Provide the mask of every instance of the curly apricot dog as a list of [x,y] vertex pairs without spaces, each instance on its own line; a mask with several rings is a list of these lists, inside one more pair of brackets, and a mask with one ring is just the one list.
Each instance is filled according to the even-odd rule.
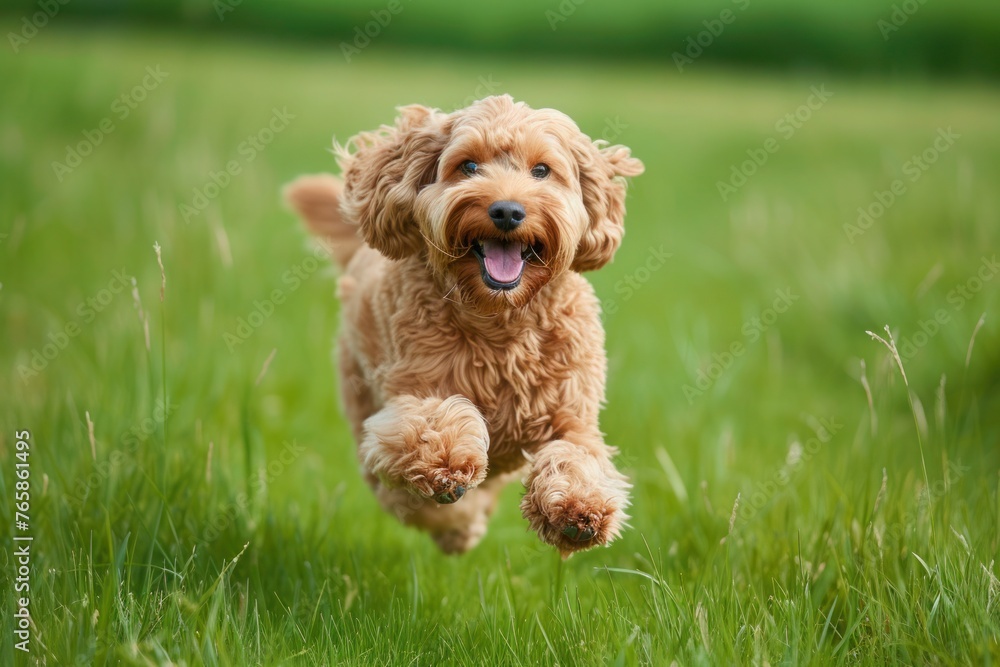
[[427,530],[446,553],[466,552],[482,539],[500,490],[514,478],[526,475],[521,511],[542,540],[558,548],[564,556],[615,539],[627,518],[629,481],[610,462],[616,450],[604,443],[597,419],[604,399],[606,361],[598,300],[582,273],[610,262],[623,237],[625,178],[643,173],[643,166],[626,147],[591,141],[566,115],[551,109],[534,110],[508,96],[494,96],[449,114],[417,105],[400,108],[395,125],[360,134],[336,149],[344,180],[329,175],[303,176],[285,188],[287,199],[344,268],[338,287],[343,323],[338,354],[344,408],[352,426],[363,471],[382,505],[405,523]]

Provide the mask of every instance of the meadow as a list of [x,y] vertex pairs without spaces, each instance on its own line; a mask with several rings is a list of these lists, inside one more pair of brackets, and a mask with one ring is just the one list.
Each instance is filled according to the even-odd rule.
[[[347,63],[334,46],[52,25],[0,68],[5,94],[0,109],[0,322],[0,511],[2,530],[0,662],[19,664],[323,665],[328,664],[994,664],[1000,657],[1000,320],[1000,191],[1000,92],[988,83],[869,78],[808,72],[779,77],[703,67],[681,74],[669,65],[464,57],[372,49]],[[338,322],[333,270],[280,200],[280,186],[302,173],[335,169],[329,143],[392,120],[395,105],[417,102],[449,109],[500,91],[569,114],[591,136],[629,145],[648,169],[629,189],[626,241],[613,264],[589,276],[604,304],[610,379],[602,426],[634,484],[630,528],[616,544],[562,560],[526,530],[516,485],[506,490],[484,543],[463,558],[443,557],[428,539],[381,512],[358,473],[353,441],[339,411],[331,349]],[[30,534],[30,653],[15,650],[17,534]],[[15,528],[16,440],[30,430],[30,528]],[[868,330],[889,341],[888,325],[900,362]]]

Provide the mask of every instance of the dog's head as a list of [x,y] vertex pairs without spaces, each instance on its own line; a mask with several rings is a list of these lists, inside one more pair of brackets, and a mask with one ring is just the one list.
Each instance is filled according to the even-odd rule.
[[623,237],[625,177],[642,174],[643,166],[624,146],[603,146],[584,135],[569,117],[552,109],[535,110],[506,96],[489,97],[448,115],[419,105],[403,107],[394,126],[356,136],[339,154],[345,180],[343,210],[359,224],[366,243],[393,259],[419,254],[436,275],[457,288],[459,301],[484,314],[524,306],[546,284],[563,271],[588,271],[610,262]]

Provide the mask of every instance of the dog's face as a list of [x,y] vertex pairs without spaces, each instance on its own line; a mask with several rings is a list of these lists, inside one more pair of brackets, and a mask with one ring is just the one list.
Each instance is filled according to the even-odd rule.
[[540,289],[564,270],[593,270],[610,261],[623,235],[625,183],[621,177],[640,175],[644,166],[622,146],[601,148],[586,137],[566,115],[550,109],[534,110],[505,96],[487,98],[454,113],[445,114],[417,106],[403,108],[395,127],[354,137],[355,153],[340,152],[345,178],[344,209],[358,221],[367,242],[387,256],[398,259],[418,253],[452,293],[450,298],[482,314],[525,306]]

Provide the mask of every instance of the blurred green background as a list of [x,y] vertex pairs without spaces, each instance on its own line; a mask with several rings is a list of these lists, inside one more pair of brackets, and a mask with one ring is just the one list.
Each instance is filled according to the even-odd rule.
[[[8,51],[0,61],[0,322],[0,526],[14,516],[15,430],[31,429],[32,643],[29,656],[15,650],[12,626],[0,634],[0,662],[23,664],[672,664],[988,663],[1000,659],[1000,327],[997,322],[1000,177],[999,5],[990,2],[644,3],[446,4],[442,2],[67,2],[5,3],[1,23]],[[648,168],[629,188],[626,241],[613,264],[589,276],[604,305],[610,373],[602,427],[634,484],[631,527],[614,546],[561,560],[525,529],[517,484],[506,490],[485,542],[462,559],[441,557],[429,540],[382,513],[360,477],[351,438],[339,410],[330,350],[338,322],[332,270],[279,199],[280,187],[299,174],[335,169],[330,143],[393,120],[395,106],[417,102],[450,110],[496,92],[568,113],[590,136],[628,145]],[[14,607],[11,528],[0,535],[0,611],[9,620]],[[898,344],[908,385],[885,348],[865,334],[888,325]],[[163,301],[154,242],[161,246],[166,285]],[[895,6],[907,17],[888,33]]]
[[[458,3],[441,0],[401,0],[379,3],[357,0],[272,2],[261,0],[71,0],[58,12],[81,21],[189,29],[202,36],[241,33],[255,38],[290,39],[330,45],[353,40],[375,12],[408,15],[376,38],[385,46],[452,51],[459,57],[543,58],[572,56],[596,60],[670,60],[674,52],[681,52],[726,9],[740,17],[726,26],[726,37],[705,50],[704,61],[744,67],[765,67],[789,71],[818,68],[867,73],[968,74],[994,77],[1000,73],[1000,12],[991,0],[845,0],[841,2],[796,2],[792,0],[631,0],[623,3],[594,0],[515,1],[500,3]],[[13,17],[39,11],[37,0],[9,0],[6,4]]]

